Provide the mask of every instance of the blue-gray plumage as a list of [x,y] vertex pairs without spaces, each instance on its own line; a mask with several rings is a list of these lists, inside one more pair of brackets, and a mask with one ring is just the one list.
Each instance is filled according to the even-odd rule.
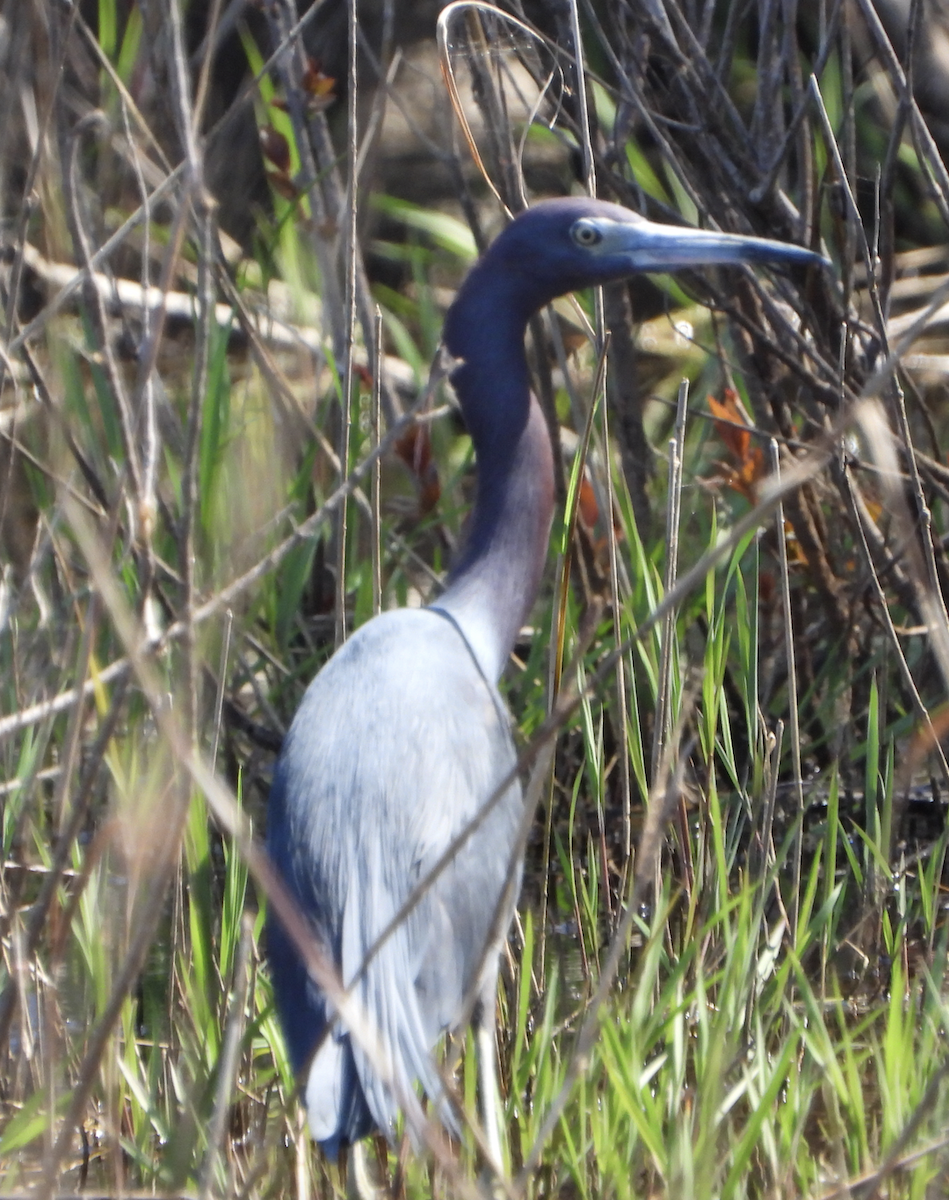
[[[445,319],[444,343],[458,361],[451,378],[478,458],[478,492],[467,540],[440,599],[428,609],[395,611],[376,617],[357,631],[312,681],[285,741],[275,772],[268,819],[268,850],[317,937],[338,965],[344,985],[356,979],[366,954],[417,885],[512,771],[516,758],[507,712],[496,688],[502,669],[539,589],[553,508],[553,460],[546,424],[530,388],[523,343],[528,319],[545,304],[562,293],[642,272],[729,262],[821,262],[811,251],[773,241],[656,225],[617,205],[584,198],[542,202],[514,220],[469,273]],[[490,1148],[499,1157],[498,1116],[493,1110],[493,1023],[499,946],[486,947],[512,856],[523,800],[515,783],[357,978],[356,993],[376,1032],[395,1092],[375,1072],[339,1022],[312,1055],[331,1013],[278,923],[270,922],[268,953],[277,1002],[295,1070],[306,1073],[305,1094],[311,1133],[330,1155],[376,1129],[392,1136],[400,1099],[414,1106],[416,1080],[451,1124],[431,1054],[440,1036],[459,1022],[467,994],[480,994],[482,1099]],[[500,928],[506,932],[513,914],[513,898]]]

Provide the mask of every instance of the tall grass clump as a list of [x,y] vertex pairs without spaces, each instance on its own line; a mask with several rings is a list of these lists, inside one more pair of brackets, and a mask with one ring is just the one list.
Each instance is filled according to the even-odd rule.
[[[510,1196],[937,1197],[948,1189],[945,693],[949,682],[945,340],[949,188],[930,52],[944,35],[938,14],[913,5],[909,26],[870,4],[581,4],[533,14],[458,4],[425,30],[402,7],[205,9],[131,1],[52,6],[0,3],[0,821],[0,1184],[5,1194],[341,1195],[346,1181],[310,1145],[273,1008],[262,943],[264,907],[282,903],[260,848],[273,758],[307,682],[349,630],[381,609],[433,599],[460,538],[472,494],[473,454],[436,367],[441,316],[462,274],[503,218],[543,194],[585,189],[658,218],[795,241],[828,255],[834,271],[653,276],[558,303],[530,328],[535,387],[557,442],[559,510],[544,593],[504,678],[536,817],[497,1003]],[[474,1137],[431,1157],[377,1145],[378,1174],[395,1195],[472,1195],[480,1174]],[[473,1057],[460,1037],[445,1059],[464,1111],[474,1111]],[[408,163],[410,138],[432,170],[422,189]]]

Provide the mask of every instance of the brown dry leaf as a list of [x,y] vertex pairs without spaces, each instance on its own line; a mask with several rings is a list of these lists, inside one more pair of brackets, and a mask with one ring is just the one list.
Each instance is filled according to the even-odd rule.
[[336,99],[335,89],[336,79],[324,73],[319,63],[310,58],[302,83],[303,89],[307,97],[306,106],[310,113],[322,112],[330,106]]
[[287,174],[291,166],[291,156],[289,143],[286,137],[271,125],[262,126],[259,132],[259,137],[262,154],[281,174]]
[[311,58],[308,62],[307,68],[302,81],[303,88],[310,96],[321,97],[328,97],[333,94],[336,83],[336,79],[324,73],[319,62]]
[[588,478],[585,475],[581,481],[578,500],[579,516],[582,523],[588,531],[594,529],[599,516],[599,510],[595,492]]
[[415,476],[419,491],[419,515],[426,515],[433,511],[440,498],[440,483],[436,465],[432,456],[431,441],[428,427],[419,425],[411,428],[395,442],[395,452]]
[[733,388],[726,388],[721,401],[710,393],[706,399],[715,423],[716,430],[734,460],[735,466],[726,469],[726,483],[746,497],[753,503],[757,500],[757,485],[766,473],[765,458],[762,448],[752,442],[751,424],[738,395]]

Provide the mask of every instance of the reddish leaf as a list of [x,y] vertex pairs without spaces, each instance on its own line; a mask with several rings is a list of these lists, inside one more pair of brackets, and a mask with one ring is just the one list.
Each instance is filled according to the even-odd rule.
[[331,105],[336,99],[335,91],[336,79],[324,73],[319,63],[310,58],[302,82],[302,88],[306,95],[306,107],[310,113],[323,111]]
[[710,410],[715,421],[716,431],[735,459],[741,462],[746,458],[750,446],[751,436],[747,428],[749,424],[747,416],[734,389],[726,388],[723,400],[719,401],[714,395],[709,394],[707,400]]
[[595,527],[599,514],[598,506],[594,490],[588,478],[585,475],[581,481],[578,502],[579,518],[586,529],[591,530]]
[[757,485],[766,473],[764,453],[760,445],[753,444],[749,420],[737,394],[732,388],[726,388],[722,402],[709,393],[707,401],[715,423],[716,430],[729,451],[735,463],[734,467],[726,470],[726,483],[755,503]]
[[285,174],[289,172],[291,164],[291,157],[289,144],[286,137],[271,125],[261,127],[259,134],[261,150],[265,158],[281,172]]
[[336,79],[324,74],[319,63],[309,58],[307,67],[302,82],[303,89],[311,96],[323,98],[331,96],[335,90]]
[[432,511],[440,499],[440,483],[436,466],[432,458],[430,435],[427,426],[418,425],[408,430],[395,444],[395,450],[397,454],[416,477],[419,490],[419,509],[422,516]]

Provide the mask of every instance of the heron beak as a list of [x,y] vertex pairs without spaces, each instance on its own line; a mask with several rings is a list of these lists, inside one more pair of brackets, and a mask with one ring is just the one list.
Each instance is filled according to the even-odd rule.
[[823,257],[803,247],[771,240],[692,228],[660,225],[641,218],[628,224],[617,222],[605,234],[599,250],[605,254],[615,253],[626,257],[634,271],[665,272],[695,266],[741,263],[796,263],[802,265],[829,265]]

